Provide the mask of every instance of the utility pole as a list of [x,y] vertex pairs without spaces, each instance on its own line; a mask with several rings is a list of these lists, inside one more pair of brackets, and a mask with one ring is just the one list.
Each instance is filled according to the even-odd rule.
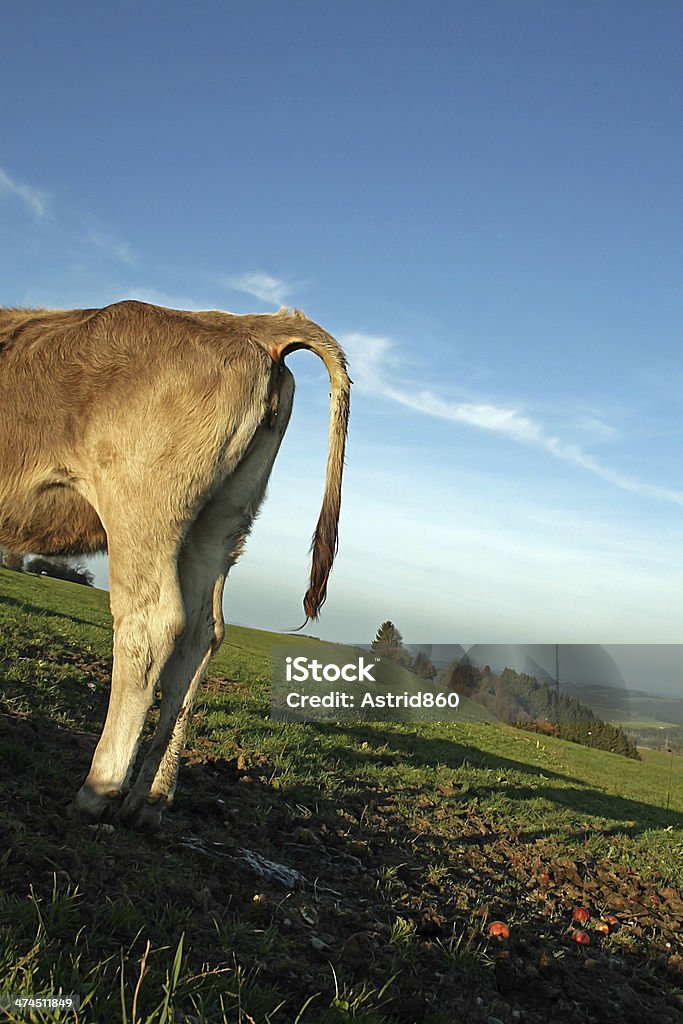
[[559,688],[560,681],[559,658],[559,644],[555,644],[555,712],[556,724],[559,724],[559,697],[560,693]]

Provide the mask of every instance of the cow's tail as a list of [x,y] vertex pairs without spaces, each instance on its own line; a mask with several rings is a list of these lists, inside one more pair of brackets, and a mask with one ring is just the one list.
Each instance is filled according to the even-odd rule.
[[328,453],[324,496],[321,510],[311,545],[312,561],[309,587],[304,597],[303,604],[307,619],[316,618],[326,598],[328,581],[338,546],[338,525],[341,502],[341,489],[348,422],[351,384],[343,351],[334,338],[300,312],[283,309],[274,315],[280,321],[275,332],[277,339],[271,346],[271,354],[274,359],[280,359],[289,352],[299,349],[307,349],[320,357],[326,366],[331,383]]

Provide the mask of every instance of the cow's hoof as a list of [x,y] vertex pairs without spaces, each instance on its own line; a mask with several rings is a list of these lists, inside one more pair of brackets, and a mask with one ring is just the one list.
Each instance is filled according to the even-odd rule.
[[119,801],[121,794],[116,790],[103,794],[96,793],[86,784],[81,788],[72,802],[67,808],[67,816],[73,821],[79,823],[94,823],[112,816],[111,812]]
[[128,827],[134,830],[149,833],[157,832],[160,828],[163,811],[167,805],[167,799],[163,796],[141,798],[132,793],[125,799],[121,810],[120,817],[122,822]]

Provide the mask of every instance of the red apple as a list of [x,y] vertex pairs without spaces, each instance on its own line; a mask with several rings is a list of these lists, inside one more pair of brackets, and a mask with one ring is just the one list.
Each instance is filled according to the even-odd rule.
[[508,939],[510,934],[508,926],[504,922],[498,921],[493,921],[489,926],[488,932],[490,936],[500,939]]
[[590,944],[590,937],[585,931],[581,930],[573,930],[571,936],[572,940],[577,943],[582,945],[586,945]]
[[577,923],[584,924],[588,922],[591,916],[589,911],[584,907],[578,907],[574,909],[572,916],[572,921]]

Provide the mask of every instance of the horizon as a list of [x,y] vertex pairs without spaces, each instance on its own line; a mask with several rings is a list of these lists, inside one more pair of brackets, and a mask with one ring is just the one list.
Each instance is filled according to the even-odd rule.
[[[683,659],[683,644],[634,644],[592,645],[560,645],[560,684],[593,683],[614,690],[621,690],[631,694],[641,691],[651,697],[683,700]],[[481,667],[488,662],[496,672],[508,667],[534,676],[541,682],[544,676],[554,677],[554,644],[518,644],[418,643],[410,642],[405,644],[413,654],[422,649],[432,659],[437,667],[444,667],[462,654],[473,658],[473,663]],[[284,630],[280,631],[254,626],[235,620],[225,619],[225,626],[260,630],[278,635],[288,635],[293,641],[300,637],[323,639],[315,633]],[[344,641],[326,638],[325,642],[336,643],[359,648],[369,648],[374,637],[370,636],[362,640]],[[95,581],[93,588],[108,592],[106,588],[98,587]],[[308,623],[307,629],[315,628],[316,623]],[[495,660],[504,653],[503,660]]]

